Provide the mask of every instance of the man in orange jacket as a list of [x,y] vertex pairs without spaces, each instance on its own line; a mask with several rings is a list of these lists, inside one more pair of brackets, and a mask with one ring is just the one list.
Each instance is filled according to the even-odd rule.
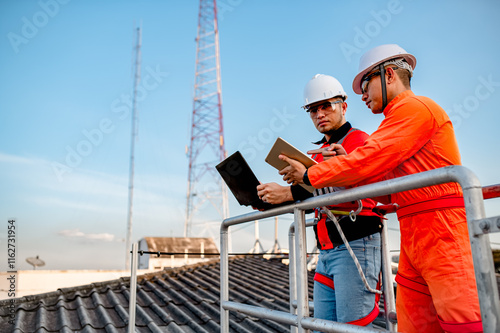
[[[349,154],[330,159],[306,169],[301,163],[284,156],[279,157],[291,164],[279,172],[285,181],[296,184],[301,183],[311,184],[316,188],[370,183],[382,179],[390,179],[447,166],[462,164],[452,124],[444,110],[431,99],[415,95],[410,88],[410,80],[416,64],[416,58],[397,45],[380,45],[364,54],[360,61],[359,72],[353,82],[353,91],[362,95],[362,99],[374,114],[382,113],[385,117],[379,127],[366,141],[363,145]],[[457,183],[448,183],[392,194],[389,199],[400,206],[397,212],[400,224],[401,240],[401,251],[398,272],[397,313],[399,330],[403,332],[483,332],[466,219],[461,189]]]

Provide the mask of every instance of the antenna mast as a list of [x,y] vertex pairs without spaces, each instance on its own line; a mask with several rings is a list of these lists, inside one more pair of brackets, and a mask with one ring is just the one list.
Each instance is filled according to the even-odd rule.
[[135,60],[135,73],[134,77],[133,100],[131,123],[131,145],[130,156],[129,179],[128,213],[126,244],[126,261],[125,266],[127,270],[130,269],[130,252],[131,248],[132,226],[133,191],[134,187],[134,163],[135,143],[138,132],[137,121],[137,92],[140,79],[140,74],[141,54],[140,50],[141,46],[141,27],[136,27],[136,33]]
[[[184,229],[184,237],[190,237],[195,214],[203,204],[209,201],[222,219],[229,216],[227,197],[227,189],[216,172],[215,165],[226,157],[224,145],[220,67],[216,0],[200,0],[198,23],[196,64],[195,73],[194,96],[190,143],[187,152],[189,160],[186,214],[186,219]],[[207,222],[207,215],[205,211],[203,219]]]
[[254,221],[255,231],[255,242],[253,246],[248,252],[251,253],[263,253],[265,252],[263,247],[260,241],[259,236],[259,227],[258,220],[256,220]]
[[277,254],[282,253],[282,252],[278,239],[278,216],[275,216],[275,241],[273,246],[272,251],[273,254]]

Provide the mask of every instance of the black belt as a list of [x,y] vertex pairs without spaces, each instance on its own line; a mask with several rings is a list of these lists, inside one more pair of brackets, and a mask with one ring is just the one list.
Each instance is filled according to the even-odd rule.
[[[366,237],[381,231],[383,227],[382,219],[378,216],[368,216],[358,215],[354,223],[347,215],[339,219],[339,224],[348,242]],[[344,243],[333,221],[327,219],[325,224],[328,232],[328,237],[334,248],[344,244]],[[314,229],[318,248],[322,250],[322,246],[318,239],[317,228],[315,225]]]

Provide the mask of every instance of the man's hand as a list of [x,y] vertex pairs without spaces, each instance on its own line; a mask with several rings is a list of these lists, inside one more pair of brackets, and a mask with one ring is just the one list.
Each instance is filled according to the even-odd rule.
[[279,204],[288,201],[293,201],[291,190],[289,186],[282,186],[274,182],[272,183],[261,184],[257,186],[258,194],[259,198],[265,202],[272,204]]
[[321,148],[307,151],[307,154],[322,154],[323,156],[323,160],[325,160],[329,159],[334,156],[344,155],[348,155],[342,145],[338,144],[331,144],[329,147]]
[[303,178],[306,168],[302,163],[296,160],[290,158],[284,155],[279,155],[280,159],[288,163],[290,165],[279,171],[279,175],[283,175],[283,180],[290,184],[297,185],[303,183]]

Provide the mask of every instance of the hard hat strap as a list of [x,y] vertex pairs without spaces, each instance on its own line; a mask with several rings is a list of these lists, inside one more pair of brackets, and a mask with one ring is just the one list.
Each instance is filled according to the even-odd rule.
[[382,93],[383,105],[382,110],[384,110],[387,105],[387,94],[386,87],[385,72],[385,68],[383,63],[382,62],[379,66],[380,70],[381,81]]

